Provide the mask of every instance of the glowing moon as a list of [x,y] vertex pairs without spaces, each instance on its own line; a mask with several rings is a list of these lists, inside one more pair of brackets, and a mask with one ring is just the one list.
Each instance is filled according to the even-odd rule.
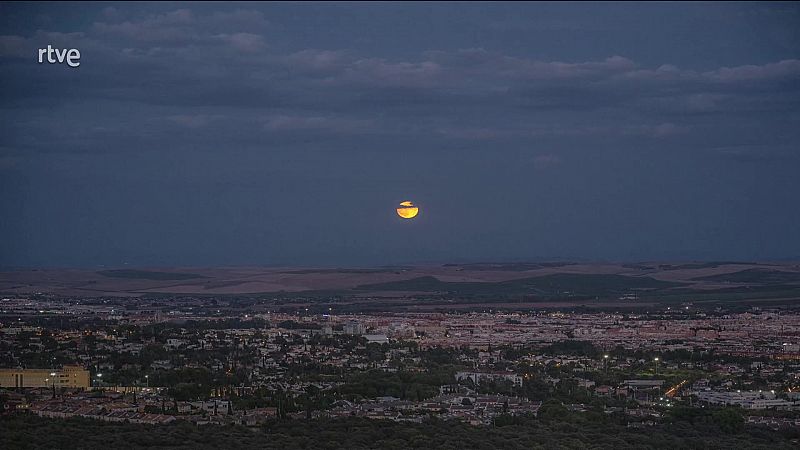
[[417,216],[419,212],[419,208],[410,201],[403,201],[397,209],[397,213],[401,218],[406,219],[411,219]]

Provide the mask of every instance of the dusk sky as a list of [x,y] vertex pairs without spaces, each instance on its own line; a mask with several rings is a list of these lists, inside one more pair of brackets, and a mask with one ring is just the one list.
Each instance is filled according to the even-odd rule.
[[[164,3],[140,4],[0,4],[0,265],[7,267],[294,265],[358,266],[406,263],[575,259],[592,261],[693,260],[768,260],[800,257],[800,4],[766,3],[340,4]],[[79,49],[81,67],[37,63],[37,48]],[[399,219],[394,208],[406,199],[421,207],[416,219]]]

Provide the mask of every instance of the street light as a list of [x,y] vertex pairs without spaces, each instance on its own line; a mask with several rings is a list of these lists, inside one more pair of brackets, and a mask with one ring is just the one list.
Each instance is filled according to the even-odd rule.
[[52,378],[52,397],[54,400],[55,396],[55,378],[56,374],[55,372],[51,372],[50,375]]
[[608,360],[609,356],[610,355],[606,354],[602,357],[604,358],[605,372],[607,376],[608,368]]
[[659,359],[660,358],[656,357],[654,359],[656,367],[655,368],[655,372],[657,376],[658,374],[658,369]]
[[147,388],[149,388],[149,375],[145,375],[146,382],[147,384]]

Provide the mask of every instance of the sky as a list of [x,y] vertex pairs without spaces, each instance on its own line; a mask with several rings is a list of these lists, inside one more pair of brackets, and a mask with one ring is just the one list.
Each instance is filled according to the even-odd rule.
[[[0,3],[0,267],[223,266],[236,265],[353,266],[451,262],[565,260],[600,261],[770,260],[800,258],[800,6],[796,3],[169,3]],[[37,48],[79,49],[80,67],[37,63]],[[399,219],[394,208],[405,199],[418,204],[421,212],[414,220]]]

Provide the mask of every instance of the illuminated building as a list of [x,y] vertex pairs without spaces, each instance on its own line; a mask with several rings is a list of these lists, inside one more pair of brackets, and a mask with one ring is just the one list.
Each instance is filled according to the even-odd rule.
[[61,369],[0,369],[0,387],[9,388],[43,388],[41,387],[88,388],[90,385],[90,378],[89,371],[80,366],[65,366]]

